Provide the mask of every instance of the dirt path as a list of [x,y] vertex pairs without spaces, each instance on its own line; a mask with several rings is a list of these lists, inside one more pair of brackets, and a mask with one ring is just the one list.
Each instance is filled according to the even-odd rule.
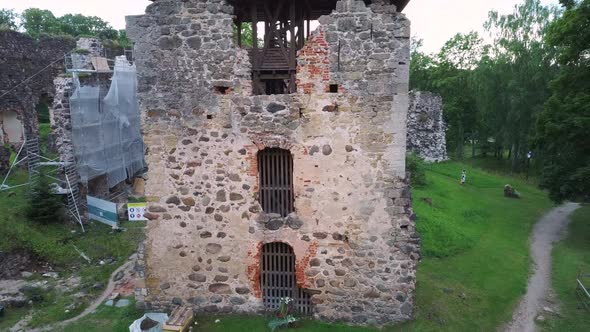
[[101,295],[97,298],[81,313],[77,316],[44,328],[30,329],[26,327],[32,316],[28,315],[11,328],[9,332],[21,332],[19,331],[38,332],[52,331],[54,330],[72,323],[82,318],[95,311],[101,303],[105,301],[114,290],[117,283],[114,278],[121,270],[127,274],[130,269],[132,269],[137,259],[137,254],[133,254],[128,261],[114,271],[110,276],[108,285]]
[[560,240],[566,233],[570,214],[580,206],[576,203],[567,203],[552,210],[546,214],[535,224],[532,235],[530,251],[533,261],[534,271],[528,281],[527,292],[514,312],[512,320],[504,331],[508,332],[532,332],[536,331],[535,319],[538,315],[544,301],[549,293],[551,282],[551,251],[554,242]]
[[109,282],[106,288],[102,294],[90,304],[90,306],[77,316],[61,322],[52,327],[53,330],[58,326],[62,327],[72,323],[78,320],[95,311],[101,303],[103,303],[111,294],[115,288],[116,281],[114,279],[115,275],[121,271],[127,270],[133,267],[135,259],[128,261],[113,272],[109,278]]

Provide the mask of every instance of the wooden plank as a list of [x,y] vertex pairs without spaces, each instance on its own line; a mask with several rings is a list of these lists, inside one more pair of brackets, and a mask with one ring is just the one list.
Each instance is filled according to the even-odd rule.
[[110,72],[111,70],[109,66],[106,58],[102,57],[91,57],[91,62],[94,68],[97,72]]
[[187,307],[178,307],[174,309],[170,317],[163,327],[163,331],[166,332],[180,331],[183,332],[188,331],[189,328],[193,320],[193,312],[191,308]]

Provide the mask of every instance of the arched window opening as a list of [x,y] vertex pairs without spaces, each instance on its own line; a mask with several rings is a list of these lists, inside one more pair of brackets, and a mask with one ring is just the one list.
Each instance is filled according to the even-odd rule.
[[293,306],[298,313],[308,315],[312,313],[311,298],[310,294],[304,289],[299,287],[296,282],[295,257],[292,247],[287,244],[279,242],[267,243],[262,247],[261,262],[261,284],[263,303],[267,309],[275,310],[279,308],[281,299],[287,297],[293,299]]
[[259,200],[264,212],[269,213],[277,213],[284,217],[294,211],[293,180],[293,163],[290,151],[278,148],[268,148],[258,152],[259,184]]

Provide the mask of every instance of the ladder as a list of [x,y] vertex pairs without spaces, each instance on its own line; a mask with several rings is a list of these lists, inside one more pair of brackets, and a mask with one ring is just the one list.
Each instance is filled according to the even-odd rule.
[[67,196],[67,208],[69,212],[72,216],[81,226],[84,233],[84,228],[82,219],[81,215],[81,211],[84,207],[84,202],[81,198],[80,188],[78,184],[79,180],[78,174],[75,161],[72,156],[65,164],[64,171],[65,179],[67,187],[69,192]]
[[38,138],[34,137],[35,138],[28,138],[26,141],[26,150],[28,162],[27,161],[28,167],[28,181],[31,188],[34,188],[38,181],[40,176],[39,170],[40,154],[40,150]]

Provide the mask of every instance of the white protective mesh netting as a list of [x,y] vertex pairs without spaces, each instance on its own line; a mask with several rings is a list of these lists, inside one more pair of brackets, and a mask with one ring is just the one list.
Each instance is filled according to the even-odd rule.
[[144,146],[140,130],[140,117],[136,91],[136,69],[123,56],[116,59],[112,80],[108,93],[102,99],[100,83],[95,86],[81,86],[78,80],[74,80],[75,89],[70,99],[70,108],[74,149],[78,170],[82,182],[86,183],[90,180],[102,175],[107,175],[109,187],[113,187],[126,179],[130,179],[145,167],[144,154]]

